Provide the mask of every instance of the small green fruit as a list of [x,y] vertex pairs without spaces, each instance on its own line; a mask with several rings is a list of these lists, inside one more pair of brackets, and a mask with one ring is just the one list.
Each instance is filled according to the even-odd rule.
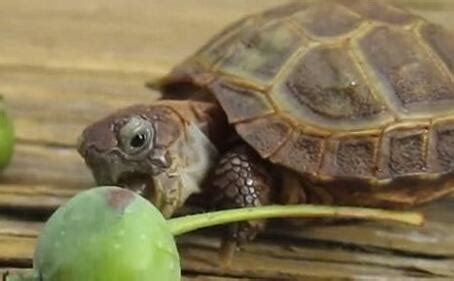
[[0,170],[4,169],[9,163],[13,152],[14,140],[14,133],[12,121],[7,114],[3,104],[1,96],[0,97]]
[[38,241],[34,261],[34,267],[37,275],[44,281],[145,281],[150,280],[175,281],[180,280],[180,268],[179,257],[173,237],[167,224],[161,214],[154,206],[144,199],[126,190],[113,187],[101,187],[80,193],[55,212],[47,223]]

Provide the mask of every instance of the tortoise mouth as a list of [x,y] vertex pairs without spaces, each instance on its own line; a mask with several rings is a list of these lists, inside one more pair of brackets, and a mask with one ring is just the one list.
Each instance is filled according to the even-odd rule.
[[153,202],[156,198],[156,194],[157,192],[155,187],[154,182],[151,176],[144,173],[136,172],[125,172],[118,177],[117,183],[119,186],[127,189],[132,191]]

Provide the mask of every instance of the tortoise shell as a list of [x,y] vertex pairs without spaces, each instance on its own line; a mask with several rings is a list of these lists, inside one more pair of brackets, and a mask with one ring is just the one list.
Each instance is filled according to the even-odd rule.
[[435,187],[420,202],[447,192],[454,184],[443,176],[452,176],[454,165],[454,34],[400,8],[377,1],[349,0],[336,0],[313,3],[299,2],[286,5],[244,19],[228,27],[193,56],[176,68],[164,81],[166,86],[187,82],[206,89],[215,96],[239,135],[264,158],[317,181],[353,180],[373,189],[379,186],[410,186],[408,179],[425,180],[425,186],[430,181],[444,184],[428,184]]

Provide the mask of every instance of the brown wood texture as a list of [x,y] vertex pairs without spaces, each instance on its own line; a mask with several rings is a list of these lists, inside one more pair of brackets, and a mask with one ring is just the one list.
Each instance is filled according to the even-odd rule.
[[[30,267],[36,238],[48,214],[75,193],[94,185],[93,179],[75,149],[78,135],[87,124],[115,109],[133,103],[150,103],[160,95],[143,87],[146,81],[162,76],[174,65],[189,55],[227,24],[245,15],[283,3],[279,0],[152,0],[148,1],[96,0],[63,1],[49,0],[34,1],[20,0],[0,1],[0,90],[15,121],[17,143],[14,157],[10,166],[0,177],[0,269]],[[218,232],[210,230],[183,236],[179,240],[185,280],[210,280],[215,281],[240,280],[454,280],[454,217],[454,198],[449,198],[427,205],[422,209],[427,215],[427,223],[422,227],[410,227],[386,223],[341,223],[333,225],[316,225],[298,229],[272,227],[256,241],[237,254],[231,267],[223,268],[217,265]],[[454,30],[454,3],[449,0],[444,1],[404,0],[405,4],[415,11]]]

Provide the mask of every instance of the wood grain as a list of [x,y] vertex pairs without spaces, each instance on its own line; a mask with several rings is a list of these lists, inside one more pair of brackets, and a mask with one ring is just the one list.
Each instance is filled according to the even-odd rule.
[[[410,230],[397,225],[380,225],[368,223],[362,223],[352,226],[364,235],[370,234],[375,230],[375,235],[380,234],[380,239],[364,241],[349,241],[333,236],[326,237],[332,227],[328,226],[312,226],[296,235],[287,233],[280,226],[279,231],[275,229],[263,235],[256,241],[246,246],[242,251],[237,254],[231,267],[227,268],[222,268],[217,265],[218,232],[214,231],[197,233],[184,236],[179,239],[179,247],[183,260],[183,269],[187,272],[195,272],[220,276],[224,275],[240,277],[278,279],[297,278],[345,278],[358,275],[394,278],[426,278],[433,277],[454,278],[453,261],[439,261],[443,257],[437,249],[446,246],[438,237],[439,243],[427,244],[427,248],[416,249],[409,247],[402,249],[395,239],[396,234],[401,236]],[[0,220],[0,243],[5,246],[0,254],[0,263],[25,267],[31,265],[31,258],[36,238],[43,224],[35,221],[20,221],[3,216]],[[413,237],[420,236],[432,241],[437,240],[438,235],[431,234],[431,225],[414,230]],[[312,237],[312,232],[318,232],[320,236]],[[339,232],[344,234],[342,226]],[[418,243],[424,241],[421,237]],[[436,251],[430,253],[431,248]],[[418,242],[414,239],[413,244]],[[445,233],[450,230],[446,228]],[[311,270],[301,270],[306,268]],[[351,238],[360,236],[356,235]]]
[[[0,90],[15,121],[17,145],[11,166],[0,176],[0,267],[3,272],[8,268],[30,267],[36,238],[47,216],[56,208],[77,192],[93,186],[94,182],[88,170],[75,150],[78,135],[87,124],[116,109],[134,103],[152,103],[160,94],[143,87],[146,81],[156,79],[168,72],[173,66],[192,53],[224,26],[243,16],[288,1],[270,0],[185,0],[151,1],[93,0],[68,1],[44,0],[38,1],[17,0],[0,2]],[[266,280],[454,280],[453,198],[448,198],[424,207],[428,220],[425,226],[418,228],[382,223],[345,223],[309,226],[299,230],[275,225],[236,255],[233,265],[229,268],[222,268],[217,265],[218,230],[211,230],[184,236],[179,239],[185,279],[193,281]],[[405,0],[401,2],[413,11],[454,30],[454,1]]]

